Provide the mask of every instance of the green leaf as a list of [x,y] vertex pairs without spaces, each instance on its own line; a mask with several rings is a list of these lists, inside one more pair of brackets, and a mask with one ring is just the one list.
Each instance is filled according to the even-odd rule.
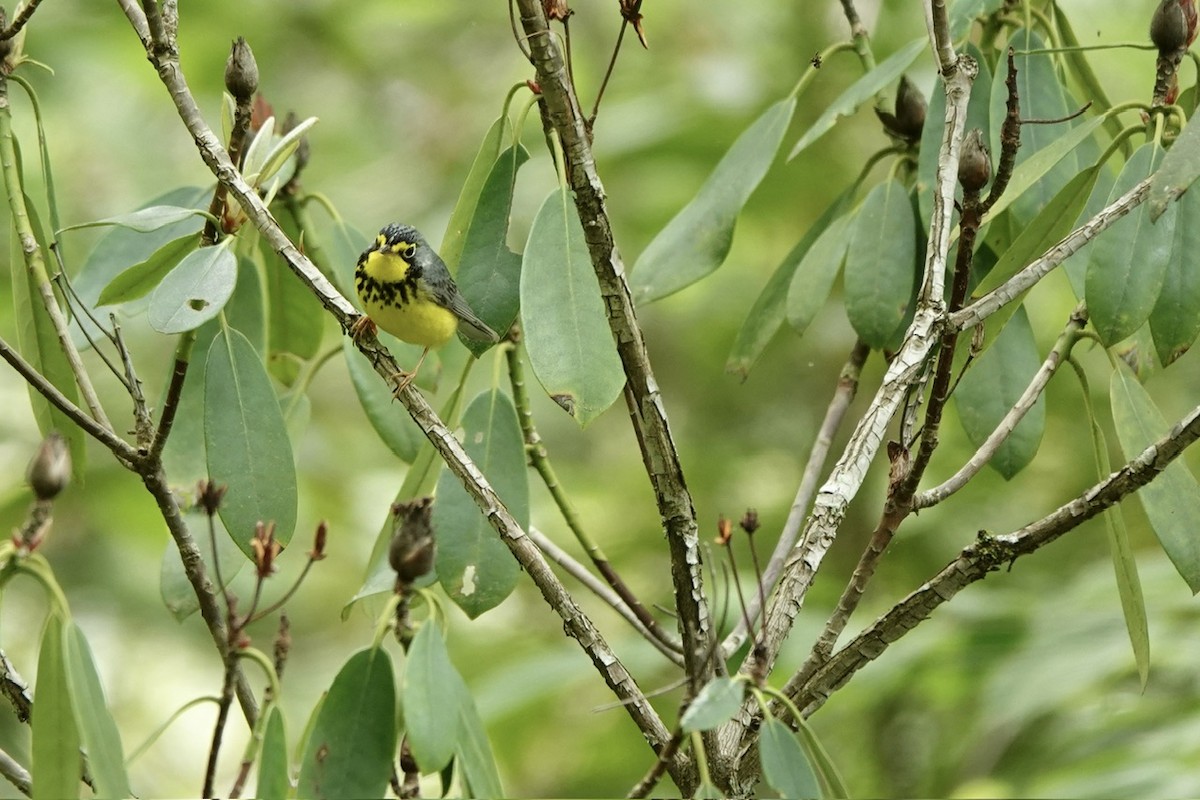
[[459,715],[458,748],[455,756],[462,772],[462,777],[466,784],[468,797],[493,799],[506,797],[501,783],[494,754],[475,703],[462,679],[455,670],[459,691]]
[[210,479],[230,487],[218,512],[230,535],[247,557],[252,555],[251,542],[257,522],[275,521],[275,537],[283,546],[289,542],[295,526],[297,509],[297,485],[291,446],[277,398],[259,357],[245,336],[234,330],[225,330],[218,334],[211,345],[206,364],[204,409],[205,441]]
[[485,182],[497,161],[504,141],[511,133],[512,126],[507,116],[501,116],[495,120],[486,133],[464,183],[442,239],[439,253],[453,275],[458,269],[469,225],[474,215]]
[[[1004,0],[956,0],[950,8],[949,19],[951,38],[955,42],[959,41],[969,33],[971,25],[975,19],[990,15],[999,9],[1003,4]],[[976,81],[976,85],[988,85],[980,76]]]
[[[1077,154],[1073,151],[1078,142],[1067,147],[1061,141],[1078,133],[1078,127],[1094,127],[1101,123],[1097,117],[1085,123],[1077,119],[1055,124],[1022,125],[1021,130],[1021,145],[1016,158],[1017,170],[1041,150],[1054,146],[1065,152],[1052,159],[1051,167],[1032,182],[1022,175],[1020,185],[1015,185],[1018,174],[1014,171],[1014,179],[1000,202],[1011,208],[1018,226],[1028,223],[1082,167],[1092,163],[1091,153]],[[1023,51],[1044,49],[1045,45],[1040,37],[1025,30],[1017,30],[1011,34],[1008,45],[1016,50],[1017,87],[1020,100],[1020,112],[1023,119],[1059,120],[1076,111],[1077,107],[1060,80],[1054,60],[1048,53],[1027,54]],[[1000,133],[1005,117],[1008,93],[1006,85],[1007,70],[1006,66],[997,69],[993,77],[990,96],[991,153],[1000,154]]]
[[607,320],[604,304],[576,210],[565,187],[551,193],[533,221],[524,255],[520,283],[524,340],[532,368],[547,394],[584,427],[609,407],[621,393],[626,379]]
[[[1074,228],[1081,227],[1108,205],[1108,198],[1115,184],[1116,176],[1114,170],[1102,165],[1094,165],[1098,171],[1095,184],[1088,199],[1075,223]],[[1087,242],[1078,251],[1062,265],[1076,298],[1083,300],[1091,242]]]
[[744,682],[725,677],[717,677],[710,680],[700,691],[680,719],[680,727],[685,734],[697,731],[711,730],[727,722],[740,709],[746,686]]
[[67,231],[99,226],[116,226],[143,233],[153,231],[198,217],[202,219],[207,217],[207,212],[194,208],[166,205],[155,205],[129,213],[99,220],[72,225],[62,229],[59,233]]
[[[1032,329],[1023,308],[1014,313],[1010,322],[998,335],[994,343],[963,376],[953,396],[961,423],[971,443],[976,447],[982,445],[1023,393],[1041,363]],[[1033,459],[1037,452],[1045,426],[1045,395],[1039,397],[1024,417],[998,449],[988,464],[1007,479],[1011,479]]]
[[318,711],[301,760],[296,796],[307,798],[359,798],[384,796],[391,773],[397,742],[395,689],[391,659],[383,649],[363,649],[351,656],[335,678]]
[[[74,404],[79,405],[80,400],[75,378],[39,290],[36,277],[25,265],[23,257],[18,248],[18,237],[10,234],[10,255],[12,287],[17,347],[23,358]],[[43,437],[56,430],[66,440],[72,459],[72,476],[81,481],[86,471],[86,435],[78,425],[54,406],[30,384],[27,388],[31,407],[40,433]],[[38,236],[39,225],[31,207],[30,220]],[[43,259],[49,254],[42,247]]]
[[[1070,180],[1048,205],[1027,225],[1022,228],[1015,239],[975,289],[972,296],[978,298],[998,287],[1067,235],[1073,229],[1074,223],[1088,200],[1099,173],[1095,167],[1086,169]],[[1018,300],[1007,304],[986,319],[983,349],[987,350],[1021,304]]]
[[[460,479],[445,469],[438,481],[432,519],[439,545],[436,562],[439,581],[451,599],[473,618],[498,605],[515,587],[519,574],[518,564],[463,486]],[[464,449],[488,480],[519,525],[526,528],[529,518],[529,492],[524,443],[515,409],[507,396],[496,389],[476,397],[463,414]]]
[[[1103,118],[1094,118],[1072,128],[1018,164],[1007,189],[989,213],[993,220],[1012,206],[1020,206],[1026,191],[1036,186],[1042,198],[1038,200],[1038,205],[1029,204],[1028,209],[1014,208],[1013,212],[1018,228],[1039,215],[1061,194],[1063,189],[1082,172],[1095,171],[1095,166],[1081,165],[1079,174],[1074,171],[1063,180],[1059,180],[1057,166],[1067,160],[1075,160],[1075,150],[1085,143],[1096,129],[1103,123]],[[1040,183],[1046,176],[1054,172],[1053,184]]]
[[1187,192],[1179,202],[1170,259],[1164,275],[1163,286],[1149,319],[1154,344],[1160,361],[1165,368],[1185,353],[1200,334],[1200,269],[1196,269],[1195,256],[1200,250],[1200,191]]
[[[1194,594],[1200,591],[1200,537],[1196,536],[1195,520],[1200,520],[1200,485],[1181,459],[1169,464],[1153,481],[1139,489],[1137,495],[1161,545]],[[1113,372],[1110,389],[1114,424],[1122,452],[1127,460],[1133,458],[1154,442],[1166,435],[1170,428],[1152,399],[1124,365],[1118,362],[1118,368]]]
[[912,41],[886,59],[860,78],[829,105],[815,123],[803,134],[787,157],[789,161],[831,129],[842,118],[853,114],[862,104],[871,100],[878,92],[898,79],[928,46],[928,39],[923,37]]
[[[508,248],[507,239],[514,183],[517,171],[530,156],[523,146],[517,145],[504,151],[494,164],[483,186],[464,241],[457,281],[460,290],[470,306],[481,319],[503,337],[516,319],[519,308],[519,289],[521,257]],[[465,339],[466,346],[477,357],[493,345]]]
[[[343,350],[351,380],[359,400],[368,419],[380,438],[396,456],[406,463],[412,462],[424,437],[420,429],[403,408],[396,403],[391,390],[375,371],[370,362],[347,337],[343,342]],[[414,360],[419,354],[420,346],[403,345],[398,354],[395,349],[392,353],[400,358],[411,356]],[[407,353],[411,349],[417,353]]]
[[219,314],[233,293],[237,277],[237,260],[231,248],[233,238],[228,238],[219,244],[194,251],[183,258],[155,289],[151,296],[148,317],[151,327],[160,333],[173,334],[192,330]]
[[796,799],[801,798],[820,798],[821,794],[816,777],[803,748],[795,735],[788,726],[774,718],[768,717],[763,723],[760,733],[760,759],[765,781],[783,797]]
[[844,281],[846,312],[853,327],[863,341],[874,348],[883,348],[888,344],[904,319],[916,285],[916,219],[907,190],[898,180],[890,179],[873,188],[855,216],[848,243]]
[[813,729],[803,718],[798,721],[801,742],[822,789],[821,793],[823,797],[845,800],[850,794],[839,771]]
[[1149,211],[1151,221],[1155,221],[1166,212],[1171,202],[1179,199],[1200,175],[1200,125],[1192,116],[1163,159],[1160,169],[1152,176],[1150,193],[1145,204]]
[[649,302],[669,295],[692,284],[716,270],[724,261],[729,252],[738,215],[773,163],[796,106],[796,98],[788,97],[771,106],[737,138],[694,197],[652,240],[638,259],[632,271],[631,290],[635,302]]
[[259,763],[256,797],[260,800],[284,800],[288,797],[290,790],[289,768],[285,728],[282,714],[278,706],[272,704],[267,721]]
[[133,796],[125,770],[120,733],[108,709],[90,648],[82,632],[74,622],[67,622],[62,629],[64,663],[74,717],[82,745],[88,756],[88,765],[93,781],[96,797],[123,798]]
[[[1110,346],[1132,334],[1146,322],[1154,308],[1163,286],[1174,240],[1174,208],[1155,224],[1150,223],[1148,208],[1143,204],[1116,222],[1090,244],[1085,291],[1091,321],[1104,346]],[[1152,143],[1137,149],[1124,167],[1110,195],[1110,203],[1152,172],[1162,153]]]
[[355,284],[354,275],[358,258],[368,245],[368,239],[362,232],[340,220],[334,220],[327,231],[326,240],[328,242],[330,278],[339,291],[355,305],[359,305]]
[[80,751],[81,743],[73,712],[64,651],[63,623],[58,614],[49,614],[41,641],[36,684],[37,690],[31,718],[32,796],[36,798],[78,798],[80,793],[82,759]]
[[[1119,504],[1107,509],[1103,515],[1123,614],[1139,674],[1142,690],[1146,689],[1150,663],[1150,645],[1145,603],[1135,558],[1129,539],[1122,508]],[[1083,406],[1089,422],[1098,477],[1102,479],[1112,473],[1106,438],[1094,413],[1089,397],[1088,383],[1080,370],[1079,375],[1083,390]]]
[[[295,125],[291,130],[279,137],[266,157],[259,174],[249,176],[247,181],[256,186],[262,186],[279,172],[300,146],[302,137],[318,122],[318,117],[310,117]],[[293,176],[289,173],[283,176],[289,180]]]
[[185,256],[197,249],[200,238],[200,233],[191,233],[170,241],[158,249],[145,260],[138,263],[118,274],[101,292],[97,301],[98,306],[118,304],[143,297],[154,289],[165,276],[178,265]]
[[[326,316],[321,303],[313,292],[301,282],[279,255],[273,251],[264,239],[259,239],[268,308],[268,351],[271,357],[271,372],[286,385],[290,385],[298,370],[297,360],[306,360],[318,355],[324,333]],[[285,217],[284,231],[295,241],[299,241],[303,235],[289,215]],[[291,354],[297,358],[280,358],[280,354]]]
[[437,772],[448,764],[457,749],[461,698],[458,684],[461,680],[450,660],[439,626],[431,619],[421,626],[408,649],[402,685],[402,703],[408,742],[422,773]]
[[757,360],[786,320],[788,292],[798,268],[823,232],[836,221],[852,199],[853,187],[845,191],[822,214],[780,263],[751,308],[738,333],[725,366],[726,372],[737,374],[744,380]]
[[855,218],[852,212],[833,221],[823,230],[800,260],[796,268],[786,296],[786,312],[788,322],[797,333],[802,335],[828,299],[839,270],[842,265],[849,242],[848,232]]

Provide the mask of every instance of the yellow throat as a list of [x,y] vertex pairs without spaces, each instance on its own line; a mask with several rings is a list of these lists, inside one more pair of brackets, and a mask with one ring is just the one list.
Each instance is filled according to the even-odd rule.
[[[451,311],[435,302],[430,294],[421,287],[418,277],[410,273],[408,262],[393,249],[369,251],[356,267],[356,289],[366,313],[380,328],[404,341],[430,348],[440,347],[453,337],[458,327],[458,320]],[[380,247],[388,247],[381,239]]]

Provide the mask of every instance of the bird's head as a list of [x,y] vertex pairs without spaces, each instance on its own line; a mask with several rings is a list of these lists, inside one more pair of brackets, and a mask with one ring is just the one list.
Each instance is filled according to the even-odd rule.
[[413,227],[392,222],[381,229],[371,249],[386,255],[395,255],[412,264],[419,250],[428,246],[421,234]]

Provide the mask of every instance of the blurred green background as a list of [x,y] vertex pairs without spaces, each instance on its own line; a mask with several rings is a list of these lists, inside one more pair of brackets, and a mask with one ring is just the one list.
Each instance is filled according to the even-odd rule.
[[[1200,794],[1200,614],[1185,585],[1165,561],[1135,501],[1125,505],[1147,595],[1153,659],[1149,688],[1140,691],[1114,585],[1103,526],[1095,521],[961,595],[837,694],[812,721],[857,796],[1179,796]],[[511,86],[533,76],[512,39],[505,3],[356,2],[211,0],[182,6],[182,66],[212,126],[218,125],[223,68],[231,38],[245,35],[259,60],[261,90],[278,111],[318,116],[304,186],[327,195],[350,223],[364,232],[401,219],[439,239],[478,144]],[[854,338],[839,305],[832,301],[803,339],[783,331],[744,384],[722,371],[743,317],[777,263],[886,138],[867,108],[790,163],[777,163],[746,208],[727,264],[711,279],[639,311],[705,536],[715,533],[716,518],[758,508],[768,549],[786,517],[812,438]],[[648,52],[628,38],[595,126],[595,152],[626,265],[693,194],[734,137],[768,104],[789,92],[814,53],[846,35],[838,3],[655,0],[645,6]],[[86,484],[73,486],[57,504],[55,528],[45,550],[97,655],[128,753],[186,699],[220,690],[219,662],[198,619],[177,626],[157,598],[165,527],[139,481],[93,447]],[[207,185],[210,178],[116,3],[45,2],[30,27],[25,49],[55,74],[24,68],[40,94],[65,224],[123,213],[178,185]],[[611,699],[589,663],[529,584],[474,623],[455,613],[449,646],[480,704],[510,795],[603,796],[623,794],[653,760],[623,710],[596,710]],[[342,361],[334,359],[312,386],[312,423],[293,441],[302,484],[297,546],[283,556],[279,587],[298,571],[317,520],[330,522],[329,554],[289,606],[293,640],[283,704],[293,739],[346,655],[369,641],[372,618],[360,608],[343,624],[338,611],[360,584],[368,553],[406,468],[378,441],[356,402]],[[1004,533],[1052,510],[1096,479],[1077,383],[1065,375],[1050,385],[1047,430],[1038,459],[1010,483],[988,471],[957,497],[906,522],[851,629],[857,629],[942,566],[982,528]],[[584,431],[542,396],[534,409],[554,463],[592,533],[647,603],[670,604],[666,555],[650,490],[621,403]],[[854,504],[779,665],[798,667],[876,521],[887,476],[877,467]],[[142,797],[190,795],[199,791],[213,714],[206,708],[191,712],[132,768]],[[30,501],[22,473],[38,439],[23,383],[6,367],[0,378],[0,526],[18,526]],[[571,25],[576,81],[590,106],[619,25],[615,1],[577,0]],[[1154,1],[1064,0],[1083,43],[1143,40]],[[44,605],[35,590],[19,583],[2,598],[0,645],[31,680]],[[671,682],[675,673],[613,614],[581,592],[579,598],[647,691]],[[1113,100],[1149,99],[1153,54],[1126,50],[1095,53],[1092,63]],[[554,174],[532,116],[524,138],[534,157],[518,181],[511,242],[519,247]],[[915,3],[859,3],[879,58],[924,32]],[[831,60],[803,97],[785,148],[861,70],[856,59]],[[1171,420],[1200,398],[1200,357],[1192,352],[1148,386]],[[1058,275],[1030,298],[1030,313],[1043,353],[1051,345],[1075,301]],[[125,323],[151,398],[166,378],[172,345],[135,317]],[[926,484],[945,478],[972,452],[951,414]],[[578,554],[545,491],[534,487],[533,523]],[[0,711],[0,746],[28,763],[26,733],[5,709]],[[14,118],[29,163],[35,139],[29,105],[14,87]],[[1083,348],[1098,408],[1107,409],[1105,357]],[[97,237],[87,231],[65,235],[68,267],[76,270]],[[878,355],[869,361],[855,410],[864,409],[883,370]],[[130,419],[114,381],[100,379],[115,425]],[[0,335],[13,336],[9,283],[0,280]],[[225,748],[224,786],[236,768],[240,732]],[[911,72],[925,92],[933,85],[928,55]],[[655,702],[668,718],[679,701],[675,691]],[[273,632],[264,626],[255,641],[265,648]],[[338,344],[331,322],[323,346]],[[26,167],[36,197],[36,168]],[[484,385],[490,359],[475,376]]]

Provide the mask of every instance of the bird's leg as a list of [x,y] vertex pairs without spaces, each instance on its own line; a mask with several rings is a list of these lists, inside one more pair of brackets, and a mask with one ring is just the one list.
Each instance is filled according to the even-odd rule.
[[413,370],[407,372],[403,371],[397,373],[392,376],[393,380],[400,379],[397,383],[394,389],[393,394],[394,399],[398,399],[399,396],[404,390],[415,378],[420,368],[428,353],[430,348],[426,346]]
[[368,335],[375,336],[377,332],[377,325],[368,315],[364,314],[359,316],[349,327],[348,332],[352,339],[359,341]]

